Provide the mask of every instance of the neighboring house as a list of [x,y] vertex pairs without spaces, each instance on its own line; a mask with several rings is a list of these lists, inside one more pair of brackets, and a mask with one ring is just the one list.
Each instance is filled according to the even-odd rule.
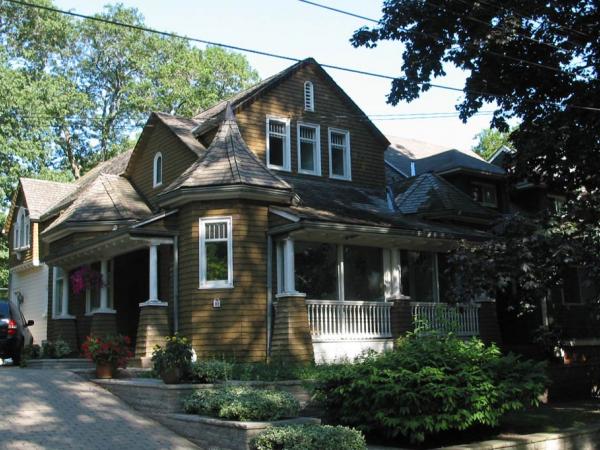
[[[482,229],[502,206],[493,207],[483,171],[462,165],[459,170],[485,180],[477,189],[482,201],[477,202],[443,178],[425,173],[418,162],[414,178],[404,172],[402,185],[387,189],[385,155],[390,142],[315,61],[308,58],[190,119],[152,112],[134,149],[96,167],[39,217],[39,232],[44,245],[41,258],[50,268],[48,338],[62,337],[77,347],[88,334],[122,333],[133,337],[137,355],[144,363],[161,336],[175,332],[188,336],[200,356],[223,356],[250,361],[272,359],[327,361],[356,355],[365,349],[390,349],[394,338],[413,328],[413,318],[428,320],[432,326],[444,326],[439,319],[456,321],[460,335],[480,335],[487,340],[499,339],[494,302],[466,302],[460,308],[443,304],[439,265],[444,253],[453,248],[459,239],[482,240],[488,236]],[[435,201],[443,205],[444,215],[416,214],[431,206],[418,197],[436,191]],[[490,184],[499,183],[502,177],[492,171]],[[458,170],[446,175],[460,179]]]

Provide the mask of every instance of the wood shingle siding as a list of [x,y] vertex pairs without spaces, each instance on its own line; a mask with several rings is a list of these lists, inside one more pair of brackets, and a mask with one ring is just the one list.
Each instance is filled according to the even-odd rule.
[[[329,180],[329,160],[328,127],[350,131],[350,141],[352,168],[352,184],[385,189],[384,158],[385,144],[378,141],[372,130],[365,122],[366,117],[359,117],[359,113],[348,105],[347,101],[335,91],[314,66],[306,65],[248,106],[236,112],[236,118],[243,137],[249,147],[266,163],[266,115],[291,119],[290,133],[291,137],[291,171],[296,176],[309,179],[314,178],[327,179],[334,183],[347,183],[349,181]],[[298,174],[297,122],[303,122],[320,125],[320,139],[322,176],[318,176]],[[315,112],[304,111],[304,82],[308,80],[314,85]]]
[[[240,360],[257,361],[266,359],[266,310],[267,306],[266,273],[267,258],[266,251],[266,232],[268,228],[268,207],[248,202],[228,201],[219,202],[194,203],[181,208],[179,213],[180,225],[179,255],[180,277],[179,317],[180,331],[191,339],[194,349],[202,356],[226,356]],[[199,289],[199,219],[214,216],[231,216],[233,236],[233,289]],[[221,308],[213,308],[212,301],[215,297],[221,300]]]
[[[148,139],[145,147],[140,149],[134,165],[129,176],[133,184],[141,195],[151,204],[152,208],[156,209],[156,197],[160,192],[177,178],[190,166],[196,161],[197,155],[185,146],[173,133],[170,129],[161,122],[157,122],[152,134]],[[163,180],[161,186],[153,188],[153,171],[154,157],[157,152],[161,152],[163,159]]]

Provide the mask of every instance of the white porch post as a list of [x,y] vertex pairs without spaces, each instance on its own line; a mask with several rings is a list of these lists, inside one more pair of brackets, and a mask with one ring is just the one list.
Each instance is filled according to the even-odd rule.
[[62,272],[63,279],[62,292],[62,299],[61,297],[62,305],[62,316],[70,318],[74,317],[69,314],[69,285],[68,272],[60,268],[57,269]]
[[296,293],[295,284],[295,276],[294,253],[294,240],[288,236],[283,242],[283,254],[285,271],[284,276],[284,291],[287,293]]
[[168,304],[159,300],[158,295],[158,247],[159,243],[155,242],[151,242],[149,249],[149,298],[146,302],[140,303],[140,306],[150,306],[154,305],[159,306],[165,306]]

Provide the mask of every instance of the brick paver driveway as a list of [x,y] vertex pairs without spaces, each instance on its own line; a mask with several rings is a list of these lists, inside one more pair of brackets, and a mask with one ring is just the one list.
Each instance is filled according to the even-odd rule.
[[23,369],[5,366],[0,368],[0,449],[53,449],[80,449],[84,450],[141,449],[148,450],[161,449],[198,449],[195,445],[130,408],[113,395],[67,371]]

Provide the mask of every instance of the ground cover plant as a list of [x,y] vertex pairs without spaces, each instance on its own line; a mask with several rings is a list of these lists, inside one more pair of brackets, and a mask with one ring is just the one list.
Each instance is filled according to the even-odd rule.
[[195,391],[189,398],[184,401],[184,409],[186,413],[212,416],[224,419],[243,421],[268,421],[298,416],[299,403],[292,395],[286,392],[259,389],[243,386],[223,386],[212,389],[203,389]]
[[464,430],[478,426],[497,426],[506,413],[538,405],[538,399],[548,385],[544,364],[523,359],[514,355],[503,356],[496,346],[486,346],[479,339],[463,340],[451,334],[413,333],[399,340],[394,350],[381,354],[367,354],[353,364],[345,364],[323,370],[317,373],[316,399],[323,407],[326,422],[352,426],[362,431],[391,439],[402,438],[414,443],[420,443],[445,431]]
[[364,436],[359,431],[345,427],[340,426],[318,425],[291,425],[293,426],[274,427],[270,428],[263,432],[253,440],[252,445],[257,450],[338,450],[342,449],[347,450],[366,450],[366,444]]

